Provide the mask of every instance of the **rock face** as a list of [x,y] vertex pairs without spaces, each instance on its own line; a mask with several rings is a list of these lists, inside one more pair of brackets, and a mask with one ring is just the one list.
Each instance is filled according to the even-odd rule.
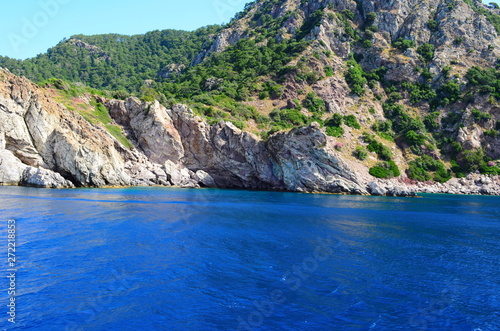
[[136,148],[127,149],[104,129],[85,120],[78,114],[51,100],[51,96],[27,80],[0,69],[0,184],[52,188],[120,186],[149,186],[153,185],[189,187],[210,187],[255,189],[399,196],[413,196],[417,192],[483,194],[500,194],[500,178],[471,175],[464,179],[454,179],[445,184],[425,185],[408,185],[398,180],[384,181],[371,179],[352,169],[334,148],[336,140],[327,136],[317,123],[287,132],[280,132],[263,141],[251,133],[242,131],[229,122],[219,122],[212,126],[183,105],[175,105],[169,110],[157,102],[150,103],[131,98],[124,101],[104,100],[115,123],[121,125]]
[[116,120],[126,128],[136,140],[140,151],[153,163],[162,164],[169,181],[172,185],[190,187],[196,186],[283,190],[307,192],[329,192],[367,194],[366,190],[359,182],[356,176],[334,152],[333,143],[315,122],[309,127],[293,130],[288,133],[279,133],[272,136],[266,143],[251,133],[241,131],[231,123],[222,121],[212,126],[209,125],[184,105],[177,105],[168,110],[157,102],[150,104],[132,98],[125,101],[112,100],[107,104]]
[[23,176],[17,176],[24,172],[24,167],[29,166],[51,170],[57,172],[72,183],[59,181],[62,186],[93,186],[126,185],[131,181],[123,169],[123,160],[119,152],[114,148],[115,142],[102,128],[93,126],[76,113],[69,111],[53,101],[33,84],[24,78],[20,78],[2,71],[1,73],[3,81],[0,85],[0,133],[1,138],[0,152],[2,156],[2,164],[17,165],[18,170],[3,171],[5,183],[22,183]]
[[255,189],[399,196],[414,196],[415,192],[491,194],[500,194],[500,179],[481,176],[451,181],[445,185],[409,185],[396,181],[373,181],[354,171],[335,149],[335,140],[327,136],[317,123],[287,132],[278,132],[265,141],[252,134],[242,131],[229,122],[221,122],[210,125],[183,105],[175,105],[169,110],[157,102],[150,103],[131,98],[124,101],[104,100],[115,123],[121,126],[135,147],[128,150],[103,128],[88,122],[78,114],[53,101],[47,91],[0,68],[0,184],[54,188],[120,186],[149,186],[153,185],[191,187],[210,187]]
[[231,123],[222,121],[211,126],[185,106],[179,104],[168,110],[158,102],[146,103],[132,97],[125,101],[109,100],[106,104],[115,123],[121,125],[135,146],[132,150],[127,149],[101,127],[89,123],[78,114],[52,101],[46,91],[26,80],[1,69],[0,101],[0,184],[59,188],[63,187],[84,186],[170,185],[186,187],[219,187],[283,190],[306,192],[326,192],[368,194],[367,190],[354,174],[335,152],[332,140],[314,123],[307,127],[273,135],[268,141],[264,142],[251,133],[241,131]]
[[367,194],[366,189],[360,185],[359,179],[357,177],[334,151],[332,139],[328,138],[325,133],[320,130],[318,123],[312,123],[310,126],[293,130],[288,133],[279,133],[273,136],[268,140],[267,145],[269,152],[277,166],[278,172],[288,190],[311,192],[309,191],[321,192],[344,193]]
[[488,176],[477,174],[470,174],[464,178],[454,178],[444,184],[424,185],[418,185],[417,191],[424,193],[438,193],[461,194],[486,195],[500,195],[500,176]]

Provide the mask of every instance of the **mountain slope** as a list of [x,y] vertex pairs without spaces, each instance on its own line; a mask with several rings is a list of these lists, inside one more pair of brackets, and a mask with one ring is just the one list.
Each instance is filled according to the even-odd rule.
[[[33,72],[47,70],[40,78],[52,76],[107,89],[126,89],[147,101],[158,97],[167,107],[178,101],[186,103],[209,124],[229,121],[266,139],[274,137],[276,132],[289,130],[316,122],[335,142],[336,153],[349,162],[356,170],[379,178],[408,177],[413,180],[445,182],[452,177],[478,171],[485,174],[500,174],[496,160],[500,158],[500,105],[500,73],[497,69],[500,53],[499,10],[472,0],[396,0],[392,1],[358,0],[261,0],[247,5],[244,11],[218,33],[216,27],[199,30],[198,34],[164,33],[165,39],[188,40],[188,46],[181,42],[161,46],[161,32],[153,32],[150,38],[140,37],[140,50],[127,53],[121,36],[72,38],[58,45],[60,52],[40,56],[37,64],[35,60],[14,63],[4,60],[3,65],[15,70],[24,66]],[[68,72],[63,69],[76,49],[88,55],[93,75],[85,67],[85,58],[75,56],[77,65]]]
[[[274,47],[276,42],[295,42],[308,41],[308,46],[302,50],[299,57],[277,71],[269,70],[269,74],[254,80],[238,81],[238,75],[228,83],[237,82],[237,90],[264,97],[271,95],[272,103],[252,102],[258,109],[275,108],[309,108],[309,118],[327,120],[331,113],[357,117],[366,133],[381,136],[381,143],[391,148],[390,140],[395,140],[397,146],[393,158],[404,168],[411,167],[410,161],[416,159],[409,174],[414,179],[431,179],[433,174],[422,168],[440,168],[437,180],[447,180],[440,164],[434,165],[426,156],[443,161],[454,169],[455,175],[477,170],[487,173],[497,173],[499,168],[487,165],[491,160],[500,158],[498,135],[498,106],[496,88],[498,73],[496,69],[499,53],[498,24],[498,9],[485,6],[478,2],[464,1],[359,1],[261,1],[249,8],[245,14],[217,36],[212,46],[204,53],[206,66],[210,67],[213,59],[243,48],[239,46],[253,40],[262,48]],[[355,146],[351,144],[349,154],[368,144],[368,149],[374,150],[371,138],[344,125],[333,125],[340,120],[338,116],[324,123],[334,126],[330,131],[338,137],[347,130],[343,137],[348,142],[361,138],[361,144]],[[307,92],[311,90],[325,102],[327,114],[318,113],[309,101],[313,98]],[[267,83],[269,79],[278,82],[279,86]],[[223,94],[228,94],[227,85],[222,87]],[[274,121],[280,130],[280,121]],[[210,76],[197,81],[207,81]]]
[[41,54],[34,58],[23,61],[0,57],[0,65],[7,68],[16,74],[24,76],[34,81],[39,82],[54,77],[73,82],[82,82],[94,88],[110,90],[125,90],[129,92],[137,92],[148,80],[150,85],[155,81],[167,77],[169,73],[178,71],[190,64],[213,34],[220,30],[220,26],[208,26],[191,32],[172,30],[154,31],[141,35],[128,36],[115,34],[96,35],[92,36],[76,35],[64,40],[54,47],[49,49],[46,54]]

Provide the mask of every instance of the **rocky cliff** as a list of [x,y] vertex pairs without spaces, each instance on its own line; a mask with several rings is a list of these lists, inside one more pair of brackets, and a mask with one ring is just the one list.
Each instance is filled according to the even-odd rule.
[[122,126],[135,147],[128,150],[102,127],[89,122],[76,113],[53,101],[47,91],[2,69],[0,91],[0,182],[4,184],[48,187],[154,185],[174,185],[188,187],[208,186],[215,187],[284,190],[305,192],[368,193],[364,185],[335,152],[332,139],[326,136],[317,124],[275,135],[265,142],[254,135],[240,130],[229,122],[220,122],[211,126],[183,105],[177,105],[168,110],[157,102],[152,103],[142,102],[134,98],[123,101],[113,100],[105,101],[110,113],[116,123]]
[[[124,146],[101,126],[91,123],[75,112],[54,101],[48,90],[40,88],[26,79],[17,77],[2,69],[0,75],[0,183],[6,185],[20,185],[55,188],[72,187],[147,186],[153,185],[191,187],[209,187],[359,194],[394,195],[413,195],[416,190],[434,192],[452,192],[452,188],[425,186],[409,186],[402,182],[392,181],[373,181],[367,173],[339,155],[334,138],[327,136],[317,123],[287,132],[275,133],[266,142],[250,133],[242,131],[229,122],[221,122],[211,125],[183,105],[175,105],[169,110],[157,102],[150,103],[131,98],[124,100],[104,100],[115,123],[121,127],[134,146],[130,149]],[[456,193],[498,194],[498,179],[483,178],[467,179],[453,184]]]
[[[82,186],[171,185],[189,187],[202,186],[236,188],[388,195],[407,195],[414,191],[446,193],[499,194],[500,154],[500,8],[473,0],[439,0],[432,2],[421,0],[259,0],[249,4],[228,26],[208,30],[197,37],[188,59],[162,64],[157,76],[121,81],[120,87],[144,83],[127,91],[101,91],[100,98],[90,94],[61,98],[53,90],[95,84],[95,79],[88,80],[88,68],[74,66],[75,72],[59,77],[60,72],[49,65],[44,72],[72,82],[45,80],[40,87],[7,71],[1,71],[0,183],[51,187]],[[59,54],[53,65],[58,69],[77,46],[99,57],[103,39],[80,36],[85,43],[70,39],[49,52]],[[115,67],[102,60],[98,82],[115,81]],[[28,75],[42,63],[26,61],[17,66],[10,64],[14,72]],[[181,100],[191,106],[175,105],[164,107],[171,100]],[[140,97],[123,100],[129,91]],[[143,102],[156,98],[162,102]]]
[[[289,0],[283,1],[261,0],[246,8],[196,59],[209,61],[213,53],[222,53],[248,39],[257,41],[259,46],[284,41],[308,41],[308,46],[298,59],[289,62],[286,68],[265,78],[279,82],[280,92],[270,97],[272,104],[265,99],[265,94],[258,94],[259,100],[252,100],[251,104],[261,111],[272,108],[283,110],[296,109],[311,117],[321,117],[327,126],[331,115],[356,116],[362,129],[341,125],[342,133],[333,133],[344,146],[340,155],[346,159],[356,154],[356,148],[370,148],[366,135],[372,134],[391,150],[393,160],[407,176],[422,181],[432,178],[427,174],[420,176],[417,172],[427,172],[426,166],[414,165],[429,157],[443,163],[451,175],[459,177],[478,171],[485,174],[499,173],[500,155],[500,95],[496,92],[498,88],[500,45],[500,8],[493,4],[487,5],[475,0],[440,0],[432,2],[420,0],[379,1],[375,0]],[[326,114],[319,113],[317,108],[308,106],[308,93],[316,94],[326,105]],[[373,167],[376,162],[386,159],[372,155],[357,161],[364,167]]]

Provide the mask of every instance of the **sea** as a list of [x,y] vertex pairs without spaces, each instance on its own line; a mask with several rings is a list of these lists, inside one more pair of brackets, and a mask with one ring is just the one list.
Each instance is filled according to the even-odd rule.
[[144,188],[105,189],[68,189],[54,190],[17,187],[0,187],[0,250],[2,269],[0,288],[0,330],[290,330],[446,330],[487,331],[500,330],[500,197],[440,195],[425,194],[418,198],[379,197],[208,189]]

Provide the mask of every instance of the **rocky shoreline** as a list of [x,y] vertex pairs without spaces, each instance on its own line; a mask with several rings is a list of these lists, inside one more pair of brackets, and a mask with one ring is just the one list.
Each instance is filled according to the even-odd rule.
[[439,193],[500,195],[500,178],[472,175],[462,179],[453,179],[444,184],[412,183],[406,179],[376,180],[367,174],[367,169],[357,169],[335,149],[335,139],[326,135],[323,129],[315,122],[308,126],[274,134],[265,141],[250,133],[236,128],[232,123],[222,121],[211,125],[183,105],[175,105],[169,110],[157,102],[144,102],[134,98],[123,100],[96,100],[108,108],[113,124],[122,129],[133,147],[128,149],[102,126],[90,123],[79,114],[54,101],[48,91],[40,88],[26,79],[15,76],[0,68],[0,185],[16,185],[51,188],[153,186],[206,187],[367,195],[414,196],[419,192]]
[[[367,187],[367,193],[363,193],[363,195],[398,197],[418,197],[420,193],[435,194],[472,195],[477,195],[500,196],[500,176],[487,176],[475,174],[471,174],[465,178],[450,180],[450,183],[429,183],[407,184],[404,179],[398,179],[387,181],[370,182]],[[59,189],[66,188],[76,188],[71,182],[64,179],[60,174],[44,169],[28,168],[21,182],[17,183],[0,183],[0,186],[19,186],[41,188]],[[95,188],[119,188],[142,187],[165,187],[188,188],[220,188],[224,189],[224,187],[217,187],[210,176],[202,171],[194,175],[202,177],[187,179],[188,177],[179,177],[178,179],[185,180],[184,183],[174,180],[174,184],[167,182],[160,184],[142,184],[127,186],[104,186]],[[307,193],[322,194],[333,194],[330,192],[315,191]],[[300,191],[274,190],[275,191],[299,192]],[[355,194],[357,193],[332,193],[334,194]]]
[[489,195],[500,196],[500,176],[489,176],[478,174],[470,174],[464,178],[453,178],[445,183],[427,183],[410,181],[406,179],[401,178],[389,180],[380,180],[369,183],[369,190],[372,195],[379,195],[398,196],[407,195],[403,193],[410,193],[406,196],[418,195],[420,193],[445,194],[470,195]]

